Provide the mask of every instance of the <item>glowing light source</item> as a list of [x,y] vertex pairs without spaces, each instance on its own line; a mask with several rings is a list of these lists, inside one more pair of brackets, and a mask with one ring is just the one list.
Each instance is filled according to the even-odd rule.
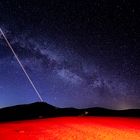
[[5,34],[4,33],[0,27],[0,32],[2,36],[6,42],[8,46],[14,55],[18,63],[22,69],[24,73],[29,81],[34,90],[39,98],[42,103],[43,101],[43,100],[39,92],[35,86],[33,82],[28,74],[25,69],[17,55],[14,50],[7,38]]

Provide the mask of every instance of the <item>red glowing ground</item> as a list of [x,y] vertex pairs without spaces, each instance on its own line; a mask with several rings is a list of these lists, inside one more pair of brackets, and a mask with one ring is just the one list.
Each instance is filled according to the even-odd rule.
[[5,123],[0,123],[0,140],[140,140],[140,119],[138,118],[127,118],[107,117],[62,117],[60,118],[41,119],[35,120],[25,121],[21,121]]

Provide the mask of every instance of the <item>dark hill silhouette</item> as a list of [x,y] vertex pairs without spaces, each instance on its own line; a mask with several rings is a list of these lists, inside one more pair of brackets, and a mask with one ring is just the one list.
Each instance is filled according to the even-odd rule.
[[52,117],[69,116],[112,116],[129,117],[140,117],[140,109],[119,110],[113,110],[102,108],[97,107],[95,108],[80,109],[70,108],[61,108],[55,107],[44,102],[38,102],[34,103],[22,105],[20,105],[9,107],[8,107],[0,109],[0,121],[7,121],[22,120],[27,119],[44,118]]

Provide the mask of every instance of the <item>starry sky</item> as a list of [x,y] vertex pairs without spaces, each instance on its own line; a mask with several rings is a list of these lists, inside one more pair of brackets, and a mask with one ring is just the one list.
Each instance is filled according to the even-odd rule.
[[[48,1],[44,0],[37,1],[39,0],[0,0],[0,26],[5,33],[12,46],[42,97],[45,102],[58,107],[73,107],[77,108],[100,107],[115,109],[140,108],[140,63],[139,59],[140,49],[140,17],[139,0],[115,0],[111,1],[107,0],[52,0]],[[0,34],[0,108],[20,104],[30,103],[39,101],[39,99],[16,60],[9,48],[7,46],[2,36]]]

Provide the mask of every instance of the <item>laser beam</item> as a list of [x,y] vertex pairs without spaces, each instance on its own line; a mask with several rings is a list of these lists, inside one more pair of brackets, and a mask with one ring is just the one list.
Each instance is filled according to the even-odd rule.
[[0,27],[0,32],[2,36],[6,42],[8,46],[14,55],[18,63],[23,71],[25,75],[29,81],[31,85],[36,93],[41,102],[43,102],[43,98],[41,96],[39,92],[35,86],[33,82],[28,74],[25,69],[17,55],[14,50],[12,46],[8,40],[2,29]]

